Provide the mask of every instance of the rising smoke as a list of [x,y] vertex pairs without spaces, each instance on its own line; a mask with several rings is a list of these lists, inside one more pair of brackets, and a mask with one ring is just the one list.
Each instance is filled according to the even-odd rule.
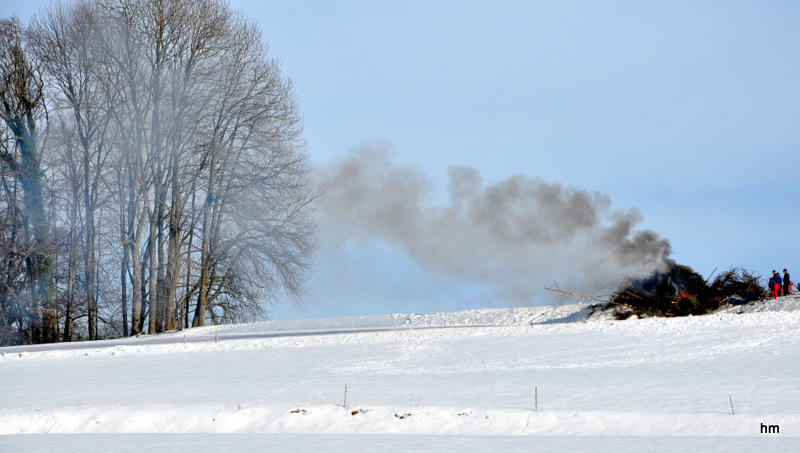
[[319,202],[320,224],[328,240],[341,244],[345,241],[382,241],[400,247],[422,268],[437,274],[481,283],[507,304],[520,305],[546,301],[543,288],[555,282],[580,291],[606,290],[627,276],[647,273],[670,265],[670,243],[652,231],[635,229],[643,219],[637,210],[613,210],[608,195],[519,175],[494,183],[485,183],[477,169],[459,166],[449,168],[448,201],[437,201],[430,182],[419,168],[394,166],[386,149],[362,148],[321,172],[326,195]]

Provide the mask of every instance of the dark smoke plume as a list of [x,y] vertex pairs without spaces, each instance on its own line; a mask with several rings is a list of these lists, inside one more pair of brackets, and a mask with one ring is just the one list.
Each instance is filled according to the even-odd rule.
[[515,176],[487,185],[475,168],[456,166],[449,168],[448,200],[443,202],[434,200],[429,181],[418,168],[393,166],[387,150],[364,148],[322,171],[325,194],[319,205],[321,231],[327,231],[329,241],[384,241],[400,247],[422,267],[438,274],[480,282],[509,304],[527,304],[542,298],[542,288],[556,282],[580,290],[606,289],[628,276],[647,273],[666,267],[671,263],[669,242],[652,231],[635,229],[643,219],[637,210],[613,210],[608,195],[523,176]]

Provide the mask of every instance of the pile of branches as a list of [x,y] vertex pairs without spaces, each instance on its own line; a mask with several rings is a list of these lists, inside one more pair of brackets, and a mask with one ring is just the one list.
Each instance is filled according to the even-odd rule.
[[706,314],[718,309],[725,303],[745,303],[758,300],[769,296],[759,282],[760,276],[739,267],[732,268],[720,274],[710,283],[690,267],[676,264],[666,271],[656,271],[642,279],[631,279],[620,287],[611,297],[611,303],[616,306],[614,314],[619,320],[635,315],[639,317],[657,316],[668,317]]

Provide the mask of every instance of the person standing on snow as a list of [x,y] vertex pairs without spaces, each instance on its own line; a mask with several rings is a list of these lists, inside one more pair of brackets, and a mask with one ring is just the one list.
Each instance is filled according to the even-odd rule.
[[792,284],[790,280],[790,276],[788,273],[787,269],[783,269],[783,295],[787,295],[791,292],[792,288],[791,289]]
[[775,280],[776,292],[777,296],[782,296],[782,279],[779,273],[775,272]]
[[776,299],[777,299],[777,287],[776,278],[777,274],[775,270],[773,270],[772,273],[773,274],[769,281],[768,286],[769,291],[772,297]]

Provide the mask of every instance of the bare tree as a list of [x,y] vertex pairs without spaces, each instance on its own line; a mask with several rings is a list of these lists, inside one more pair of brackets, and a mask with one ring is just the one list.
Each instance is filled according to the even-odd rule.
[[[71,341],[73,334],[73,323],[77,313],[76,308],[78,277],[81,267],[79,257],[83,244],[81,240],[84,222],[81,207],[83,168],[81,164],[81,154],[73,125],[66,116],[57,114],[51,117],[51,122],[55,123],[54,132],[51,136],[50,143],[56,150],[51,157],[51,164],[55,171],[53,182],[55,190],[62,195],[61,215],[53,218],[57,226],[61,222],[62,237],[55,242],[62,244],[62,252],[66,257],[66,269],[56,281],[62,280],[66,287],[63,291],[64,319],[62,341]],[[83,304],[88,310],[89,304]]]
[[278,62],[267,59],[258,28],[240,20],[231,30],[231,46],[221,57],[219,79],[214,80],[217,95],[210,127],[203,145],[198,176],[204,201],[200,207],[200,274],[197,303],[193,321],[194,326],[204,325],[207,310],[213,307],[212,301],[222,296],[236,300],[273,299],[279,287],[291,296],[299,296],[314,246],[311,240],[315,225],[309,220],[309,204],[317,196],[308,179],[307,157],[299,151],[300,118],[294,102],[290,83],[281,78]]
[[[8,334],[34,341],[55,341],[63,319],[63,339],[96,338],[175,329],[182,326],[249,320],[265,314],[268,302],[284,299],[299,302],[315,248],[311,207],[319,191],[309,180],[309,160],[302,147],[301,121],[290,82],[282,77],[279,63],[269,58],[258,27],[233,14],[225,0],[78,0],[49,6],[34,19],[26,36],[18,20],[3,21],[0,45],[7,56],[0,67],[3,115],[0,146],[0,257],[4,266],[0,291],[0,342]],[[49,146],[41,147],[36,140],[36,120],[41,120],[45,98],[51,109]],[[40,151],[47,151],[51,173],[42,172]],[[52,254],[51,230],[57,233],[57,247]]]
[[53,304],[55,288],[54,284],[51,251],[51,233],[44,202],[44,172],[41,165],[38,137],[37,122],[44,110],[44,86],[39,70],[32,62],[27,46],[27,40],[22,25],[16,17],[0,20],[0,118],[13,136],[13,146],[3,148],[0,153],[0,159],[16,176],[22,189],[24,210],[24,224],[32,241],[32,247],[26,258],[26,266],[31,288],[31,309],[42,313],[41,340],[45,342],[56,341],[57,331]]
[[[28,242],[23,227],[21,200],[18,200],[19,184],[16,174],[4,165],[0,167],[0,257],[2,265],[0,275],[0,345],[16,344],[32,339],[30,306],[23,302],[27,283],[24,277],[25,259]],[[13,146],[13,137],[7,128],[0,127],[3,139],[0,143],[4,152],[9,152],[6,147]]]
[[[125,62],[121,73],[137,75],[125,78],[123,91],[130,104],[123,107],[129,111],[120,122],[127,131],[135,131],[128,140],[131,157],[128,173],[137,181],[131,193],[141,194],[140,203],[131,204],[128,217],[146,220],[145,242],[129,241],[142,247],[140,252],[130,249],[131,259],[137,253],[145,259],[132,273],[140,279],[131,286],[141,288],[142,304],[149,306],[148,331],[153,332],[176,327],[178,305],[188,314],[187,300],[196,295],[193,325],[203,325],[213,303],[225,299],[229,313],[249,299],[257,307],[267,299],[277,297],[282,287],[290,297],[299,297],[313,250],[313,223],[309,221],[310,202],[316,195],[307,178],[307,157],[299,151],[300,117],[292,96],[291,84],[281,78],[278,62],[268,59],[258,28],[233,15],[225,3],[217,0],[131,0],[103,3],[121,25],[125,37],[118,42],[138,44],[115,61]],[[259,205],[251,205],[271,219],[262,236],[234,232],[246,221],[236,218],[247,209],[236,208],[236,202],[251,200],[256,192],[268,197]],[[182,271],[187,282],[181,298],[178,297]],[[262,253],[258,259],[244,259],[259,249]],[[285,205],[279,205],[274,200],[286,196]],[[272,242],[272,247],[263,246],[259,241]],[[295,234],[283,234],[293,227]]]
[[80,150],[81,198],[84,207],[84,280],[88,318],[89,339],[95,339],[97,334],[97,298],[95,292],[97,281],[97,253],[95,247],[97,241],[96,214],[109,143],[108,138],[109,122],[116,98],[113,93],[104,90],[103,79],[107,77],[104,64],[105,54],[100,43],[103,38],[101,18],[94,3],[89,1],[76,1],[69,6],[59,3],[52,4],[37,16],[31,25],[32,47],[37,58],[41,63],[46,79],[53,88],[53,103],[68,119],[64,124],[74,129],[75,146]]

